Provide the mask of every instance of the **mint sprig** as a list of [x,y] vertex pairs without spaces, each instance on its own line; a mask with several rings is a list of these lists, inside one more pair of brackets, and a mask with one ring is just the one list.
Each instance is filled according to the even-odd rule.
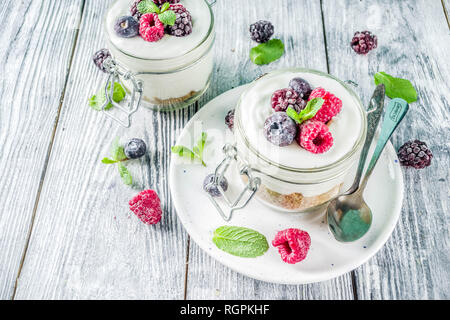
[[279,39],[272,39],[268,41],[252,48],[250,51],[250,57],[251,61],[258,65],[267,64],[274,61],[278,59],[283,55],[284,51],[284,46],[283,42]]
[[171,147],[171,149],[172,153],[177,154],[181,157],[187,157],[193,160],[196,158],[202,163],[202,165],[206,167],[206,165],[204,161],[203,160],[203,153],[207,138],[207,134],[206,132],[202,132],[201,136],[197,143],[197,145],[192,148],[192,150],[187,147],[184,146],[180,146],[176,145]]
[[315,116],[322,106],[324,102],[323,98],[318,97],[310,100],[307,104],[305,108],[298,113],[291,107],[290,107],[286,110],[286,114],[297,123],[300,124],[307,120],[311,119]]
[[405,79],[399,78],[394,77],[384,72],[379,72],[374,75],[374,80],[376,85],[383,84],[385,85],[386,95],[391,98],[401,98],[409,103],[417,101],[417,93],[414,87],[409,80]]
[[160,8],[151,0],[144,0],[140,2],[139,2],[137,6],[138,11],[143,14],[150,13],[154,13],[158,14],[159,19],[164,25],[173,26],[176,20],[176,15],[174,11],[170,10],[167,10],[171,7],[169,2],[165,2]]
[[118,163],[118,169],[120,176],[121,177],[123,182],[127,185],[131,185],[133,180],[131,175],[128,170],[122,163]]
[[266,237],[257,231],[247,228],[235,226],[223,226],[216,229],[212,240],[217,247],[222,250],[235,256],[251,258],[257,257],[263,255],[268,250],[269,246]]
[[[102,89],[96,94],[92,96],[89,100],[89,105],[94,109],[98,111],[100,111],[103,109],[101,108],[106,101],[106,97],[104,88],[102,86]],[[112,96],[113,101],[118,103],[124,99],[126,95],[126,93],[124,89],[120,83],[118,82],[114,82],[113,89],[113,98]],[[112,103],[108,103],[105,107],[104,110],[108,110],[109,109],[113,106]],[[108,91],[110,90],[110,86],[109,84],[107,89]]]
[[101,160],[103,164],[115,164],[117,163],[119,174],[123,182],[127,185],[131,185],[133,181],[131,174],[122,162],[129,160],[126,156],[124,151],[124,147],[119,144],[119,138],[115,138],[113,142],[111,148],[111,158],[106,157]]

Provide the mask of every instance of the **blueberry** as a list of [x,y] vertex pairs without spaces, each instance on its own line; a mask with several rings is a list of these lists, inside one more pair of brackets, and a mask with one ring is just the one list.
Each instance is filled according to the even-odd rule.
[[130,159],[135,159],[141,157],[145,154],[146,150],[146,145],[144,141],[140,139],[136,138],[134,138],[125,144],[124,149],[125,155]]
[[296,136],[297,132],[297,126],[295,122],[284,112],[276,112],[266,119],[264,126],[264,134],[267,140],[273,144],[279,146],[286,146],[291,144],[294,140]]
[[[210,174],[205,177],[205,178],[203,182],[203,189],[213,197],[219,197],[222,195],[221,194],[217,186],[214,185],[214,179],[215,175],[214,174]],[[223,177],[223,178],[220,182],[221,189],[222,188],[225,192],[228,188],[228,183],[225,177]]]
[[302,99],[307,100],[309,97],[312,91],[312,89],[309,83],[305,80],[301,78],[297,77],[292,79],[289,83],[289,87],[296,91]]
[[114,26],[115,31],[120,37],[129,38],[136,36],[139,34],[139,23],[134,17],[130,16],[122,16],[117,19],[117,20]]

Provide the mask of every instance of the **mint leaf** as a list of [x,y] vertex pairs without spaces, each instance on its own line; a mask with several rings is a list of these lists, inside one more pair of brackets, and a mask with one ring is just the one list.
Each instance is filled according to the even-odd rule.
[[243,257],[255,257],[263,255],[268,250],[269,246],[266,237],[257,231],[248,228],[233,226],[223,226],[216,229],[212,240],[219,249],[236,256]]
[[[92,96],[89,100],[89,105],[94,109],[98,111],[99,111],[103,110],[101,109],[103,105],[106,101],[105,91],[103,87],[97,94]],[[118,103],[119,102],[123,100],[126,94],[126,93],[123,87],[122,87],[120,83],[116,82],[114,82],[113,95],[113,100]],[[104,110],[108,110],[109,109],[113,106],[110,102],[109,104],[105,106]],[[110,90],[110,85],[108,85],[108,89],[106,90]]]
[[206,165],[204,161],[203,160],[203,152],[207,137],[207,136],[206,132],[202,132],[202,133],[201,137],[196,146],[194,146],[192,150],[184,146],[172,146],[171,149],[172,153],[178,154],[181,157],[190,157],[191,160],[198,158],[202,164],[202,165],[206,167]]
[[111,156],[113,160],[117,161],[121,161],[126,160],[128,159],[124,152],[124,150],[123,146],[119,145],[119,138],[116,138],[113,142],[111,149]]
[[162,13],[166,11],[170,6],[170,3],[169,2],[165,2],[162,6],[160,12]]
[[102,163],[107,164],[112,164],[118,162],[117,160],[113,160],[106,157],[102,159]]
[[131,185],[132,183],[132,177],[128,170],[123,164],[119,162],[118,165],[118,170],[123,182],[127,185]]
[[195,157],[195,153],[188,148],[183,146],[172,146],[171,149],[172,153],[178,154],[181,157],[189,157],[193,160]]
[[165,25],[172,26],[173,26],[176,20],[176,15],[174,11],[170,10],[163,12],[158,15],[159,20]]
[[323,98],[318,97],[310,100],[305,107],[300,113],[298,113],[291,107],[289,107],[286,111],[287,115],[299,124],[300,124],[305,121],[310,119],[315,116],[322,106],[324,102]]
[[281,40],[277,39],[272,39],[265,43],[262,43],[257,46],[253,47],[250,51],[250,57],[251,61],[258,65],[267,64],[274,61],[278,59],[283,55],[284,51],[284,45]]
[[158,6],[151,0],[143,0],[137,4],[137,8],[139,12],[143,14],[150,13],[155,13],[159,14],[160,12],[160,10]]
[[385,85],[386,91],[386,95],[393,99],[394,98],[401,98],[405,100],[409,103],[417,101],[417,93],[414,87],[409,80],[400,78],[396,78],[384,72],[379,72],[374,75],[374,80],[376,85],[379,85],[381,83]]

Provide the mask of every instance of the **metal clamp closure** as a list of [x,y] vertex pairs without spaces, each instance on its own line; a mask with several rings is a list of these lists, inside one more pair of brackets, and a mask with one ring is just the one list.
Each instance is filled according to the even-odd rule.
[[[227,213],[224,211],[218,201],[218,199],[208,194],[211,201],[221,216],[226,221],[231,220],[234,211],[244,208],[254,196],[258,189],[261,183],[260,177],[254,177],[252,170],[248,165],[243,165],[240,171],[240,175],[246,175],[248,182],[237,198],[233,201],[229,198],[219,183],[224,177],[225,173],[228,169],[233,161],[238,161],[244,163],[239,157],[236,147],[230,144],[224,144],[223,150],[225,157],[215,170],[215,176],[211,184],[217,188],[222,196],[226,206],[230,209]],[[247,197],[243,197],[248,193],[249,193]]]

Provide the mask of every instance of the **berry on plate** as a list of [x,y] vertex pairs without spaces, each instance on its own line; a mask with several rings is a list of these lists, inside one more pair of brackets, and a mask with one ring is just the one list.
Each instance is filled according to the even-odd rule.
[[300,133],[297,138],[300,146],[309,151],[316,154],[323,153],[329,150],[333,144],[333,138],[331,133],[326,125],[322,122],[315,120],[308,120],[300,125]]
[[286,146],[291,144],[294,140],[296,136],[297,132],[297,126],[295,122],[284,112],[276,112],[267,118],[264,124],[264,134],[267,140],[273,144],[279,146]]
[[294,264],[299,262],[305,259],[309,250],[311,243],[311,239],[308,233],[302,230],[293,228],[289,228],[278,232],[272,242],[272,246],[277,247],[283,261],[290,264]]
[[308,100],[309,97],[312,91],[312,89],[309,83],[305,80],[299,77],[297,77],[292,79],[289,83],[289,87],[293,89],[302,99],[307,100]]
[[115,26],[114,24],[114,29],[118,36],[125,38],[129,38],[137,36],[139,33],[139,23],[134,17],[130,16],[120,16],[116,21]]
[[149,225],[158,223],[161,220],[162,212],[159,198],[155,191],[150,189],[142,191],[132,199],[129,202],[129,206],[131,211],[135,213],[140,220],[144,223]]
[[164,25],[159,19],[157,14],[153,13],[147,13],[141,16],[139,27],[139,32],[142,38],[147,41],[151,42],[155,42],[161,39],[164,35]]
[[173,26],[167,26],[165,30],[166,33],[175,36],[179,37],[183,37],[189,35],[192,31],[192,18],[189,12],[183,5],[179,4],[171,4],[168,10],[172,10],[175,14],[176,18],[175,22]]
[[[218,187],[214,185],[214,180],[215,176],[214,174],[210,174],[205,177],[205,178],[203,182],[203,190],[210,194],[213,197],[219,197],[221,196],[221,192],[220,192]],[[223,178],[219,183],[224,192],[228,189],[228,182],[227,180],[224,176]]]
[[107,58],[111,57],[111,55],[108,49],[100,49],[94,54],[92,58],[94,63],[101,71],[106,72],[108,71],[104,68],[103,63]]
[[310,95],[308,101],[318,97],[322,98],[324,101],[323,105],[312,119],[326,123],[327,122],[341,111],[342,107],[342,101],[337,97],[331,93],[320,87],[318,87],[312,91]]
[[353,37],[351,41],[351,46],[354,51],[359,54],[366,54],[373,49],[377,48],[377,36],[373,35],[370,31],[363,31],[361,32],[356,32]]
[[146,150],[146,146],[145,142],[141,139],[137,138],[133,138],[125,144],[124,148],[124,152],[128,159],[136,159],[141,157],[145,154]]
[[225,123],[231,131],[232,129],[233,131],[234,123],[234,119],[235,109],[231,109],[233,110],[228,111],[227,115],[225,117]]
[[399,161],[402,166],[407,166],[412,167],[416,169],[421,169],[426,167],[430,165],[433,155],[431,151],[428,147],[426,143],[419,140],[415,140],[413,141],[409,141],[404,144],[399,148],[398,153]]
[[250,31],[251,36],[252,40],[253,40],[260,43],[267,42],[273,34],[274,32],[274,26],[268,21],[260,20],[250,25],[249,31]]
[[272,108],[276,111],[287,111],[288,107],[292,107],[297,113],[304,109],[306,105],[306,101],[301,98],[297,92],[290,88],[285,88],[277,90],[272,94],[271,101]]

